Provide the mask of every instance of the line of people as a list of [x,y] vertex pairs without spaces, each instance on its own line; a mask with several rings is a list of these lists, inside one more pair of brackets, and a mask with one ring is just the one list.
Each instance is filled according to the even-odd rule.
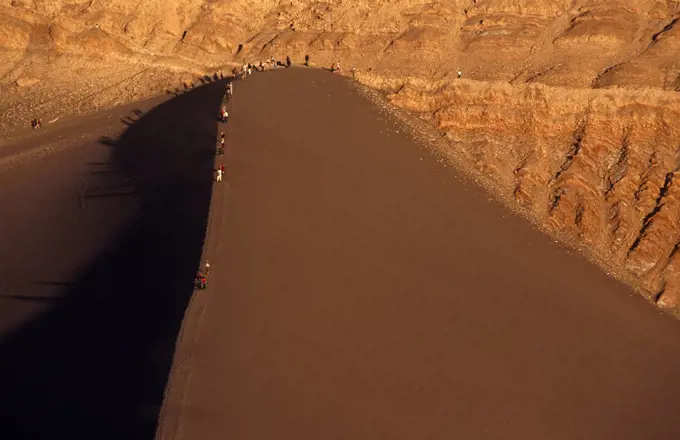
[[[210,272],[211,267],[209,262],[207,260],[203,267],[195,277],[194,285],[197,290],[205,290],[207,287],[207,278]],[[227,122],[228,116],[226,108],[226,104],[233,95],[233,85],[230,81],[226,88],[225,99],[221,107],[221,118],[223,122]],[[224,131],[220,131],[220,137],[219,146],[217,147],[216,154],[221,155],[225,154],[225,135]],[[220,164],[215,171],[216,171],[215,182],[221,182],[226,171],[225,164]]]
[[[292,67],[292,61],[289,55],[285,59],[285,64],[277,60],[273,56],[269,59],[264,61],[259,61],[259,63],[251,62],[242,64],[240,69],[232,68],[232,76],[236,79],[242,79],[251,75],[255,71],[263,72],[268,68],[275,70],[279,66]],[[309,55],[305,55],[305,60],[304,65],[309,66]]]

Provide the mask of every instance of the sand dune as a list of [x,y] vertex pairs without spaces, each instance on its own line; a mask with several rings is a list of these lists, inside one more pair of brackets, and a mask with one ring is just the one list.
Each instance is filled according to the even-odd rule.
[[[260,74],[236,84],[228,127],[214,121],[225,83],[210,84],[171,99],[161,98],[53,126],[29,143],[6,147],[0,163],[0,200],[2,204],[0,280],[0,403],[6,422],[0,425],[0,438],[152,438],[159,414],[158,439],[267,438],[572,438],[668,439],[680,436],[676,418],[680,385],[680,323],[646,305],[643,300],[584,260],[569,253],[490,200],[489,196],[412,142],[402,126],[373,107],[342,78],[319,70],[286,69]],[[205,258],[213,264],[208,290],[192,295],[192,278]],[[212,159],[217,132],[227,129],[229,154]],[[211,169],[224,161],[228,168],[225,182],[212,186]],[[162,410],[161,403],[172,360],[173,364]],[[36,146],[55,145],[50,152]]]
[[414,144],[401,125],[369,105],[345,80],[325,72],[294,69],[258,75],[236,83],[228,131],[227,180],[214,188],[205,257],[213,264],[209,290],[196,295],[185,322],[159,430],[159,439],[348,438],[358,439],[475,438],[534,439],[675,438],[680,432],[674,416],[680,408],[674,396],[680,391],[680,326],[587,262],[571,254],[489,200],[488,196]]

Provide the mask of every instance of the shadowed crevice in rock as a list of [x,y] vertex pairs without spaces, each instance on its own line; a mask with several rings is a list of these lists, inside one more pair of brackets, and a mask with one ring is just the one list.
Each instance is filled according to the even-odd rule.
[[663,184],[659,190],[659,194],[656,200],[653,208],[650,212],[646,214],[642,221],[642,225],[635,240],[627,252],[629,257],[638,247],[646,232],[653,223],[654,216],[659,213],[664,206],[663,200],[667,193],[673,181],[674,173],[667,173]]

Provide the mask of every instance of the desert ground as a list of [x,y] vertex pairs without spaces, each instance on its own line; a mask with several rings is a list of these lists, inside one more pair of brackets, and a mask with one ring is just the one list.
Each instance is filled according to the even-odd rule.
[[[679,438],[677,415],[680,297],[680,63],[680,3],[676,0],[394,0],[281,1],[277,0],[0,0],[0,405],[9,422],[0,424],[0,438],[307,438]],[[216,113],[232,68],[290,56],[295,68],[260,73],[237,84],[229,124],[217,124]],[[207,291],[193,292],[193,278],[207,259],[213,266]],[[220,131],[228,133],[228,154],[214,156]],[[210,172],[223,163],[229,171],[217,187]],[[323,70],[339,60],[343,70],[333,75]],[[31,129],[32,118],[42,118],[43,128]],[[299,67],[309,54],[312,69]]]
[[680,187],[674,184],[680,161],[677,141],[680,135],[680,66],[678,62],[680,5],[677,0],[459,0],[451,1],[385,0],[284,1],[274,0],[111,0],[106,2],[69,0],[0,0],[0,147],[16,143],[30,132],[29,120],[40,116],[48,126],[69,118],[167,93],[187,90],[217,73],[224,74],[245,63],[290,57],[298,65],[307,53],[318,68],[340,60],[345,74],[386,95],[392,106],[410,111],[438,130],[446,141],[441,150],[489,188],[502,202],[632,287],[657,307],[680,317]]
[[[203,438],[473,438],[676,438],[680,433],[676,418],[680,385],[680,322],[657,310],[581,256],[561,246],[492,199],[490,195],[414,138],[402,120],[372,102],[345,78],[319,69],[294,68],[262,73],[235,83],[228,124],[215,121],[226,82],[212,82],[175,96],[170,95],[63,121],[3,149],[0,178],[2,221],[0,384],[3,413],[12,415],[0,428],[1,438]],[[207,290],[193,292],[194,277],[206,260],[212,264]],[[227,133],[227,154],[213,156],[220,131]],[[213,182],[212,170],[223,163],[228,168],[224,182]]]

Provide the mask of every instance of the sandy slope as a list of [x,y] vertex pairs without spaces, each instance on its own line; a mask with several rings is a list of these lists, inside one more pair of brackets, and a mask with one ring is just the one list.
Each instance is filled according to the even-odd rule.
[[184,325],[158,433],[158,439],[363,438],[648,439],[668,439],[680,436],[676,419],[680,386],[680,326],[587,262],[567,252],[488,199],[484,193],[412,143],[402,127],[371,107],[342,79],[325,72],[293,70],[258,75],[236,84],[228,129],[229,144],[227,181],[214,188],[205,257],[213,264],[209,290],[195,295]]

